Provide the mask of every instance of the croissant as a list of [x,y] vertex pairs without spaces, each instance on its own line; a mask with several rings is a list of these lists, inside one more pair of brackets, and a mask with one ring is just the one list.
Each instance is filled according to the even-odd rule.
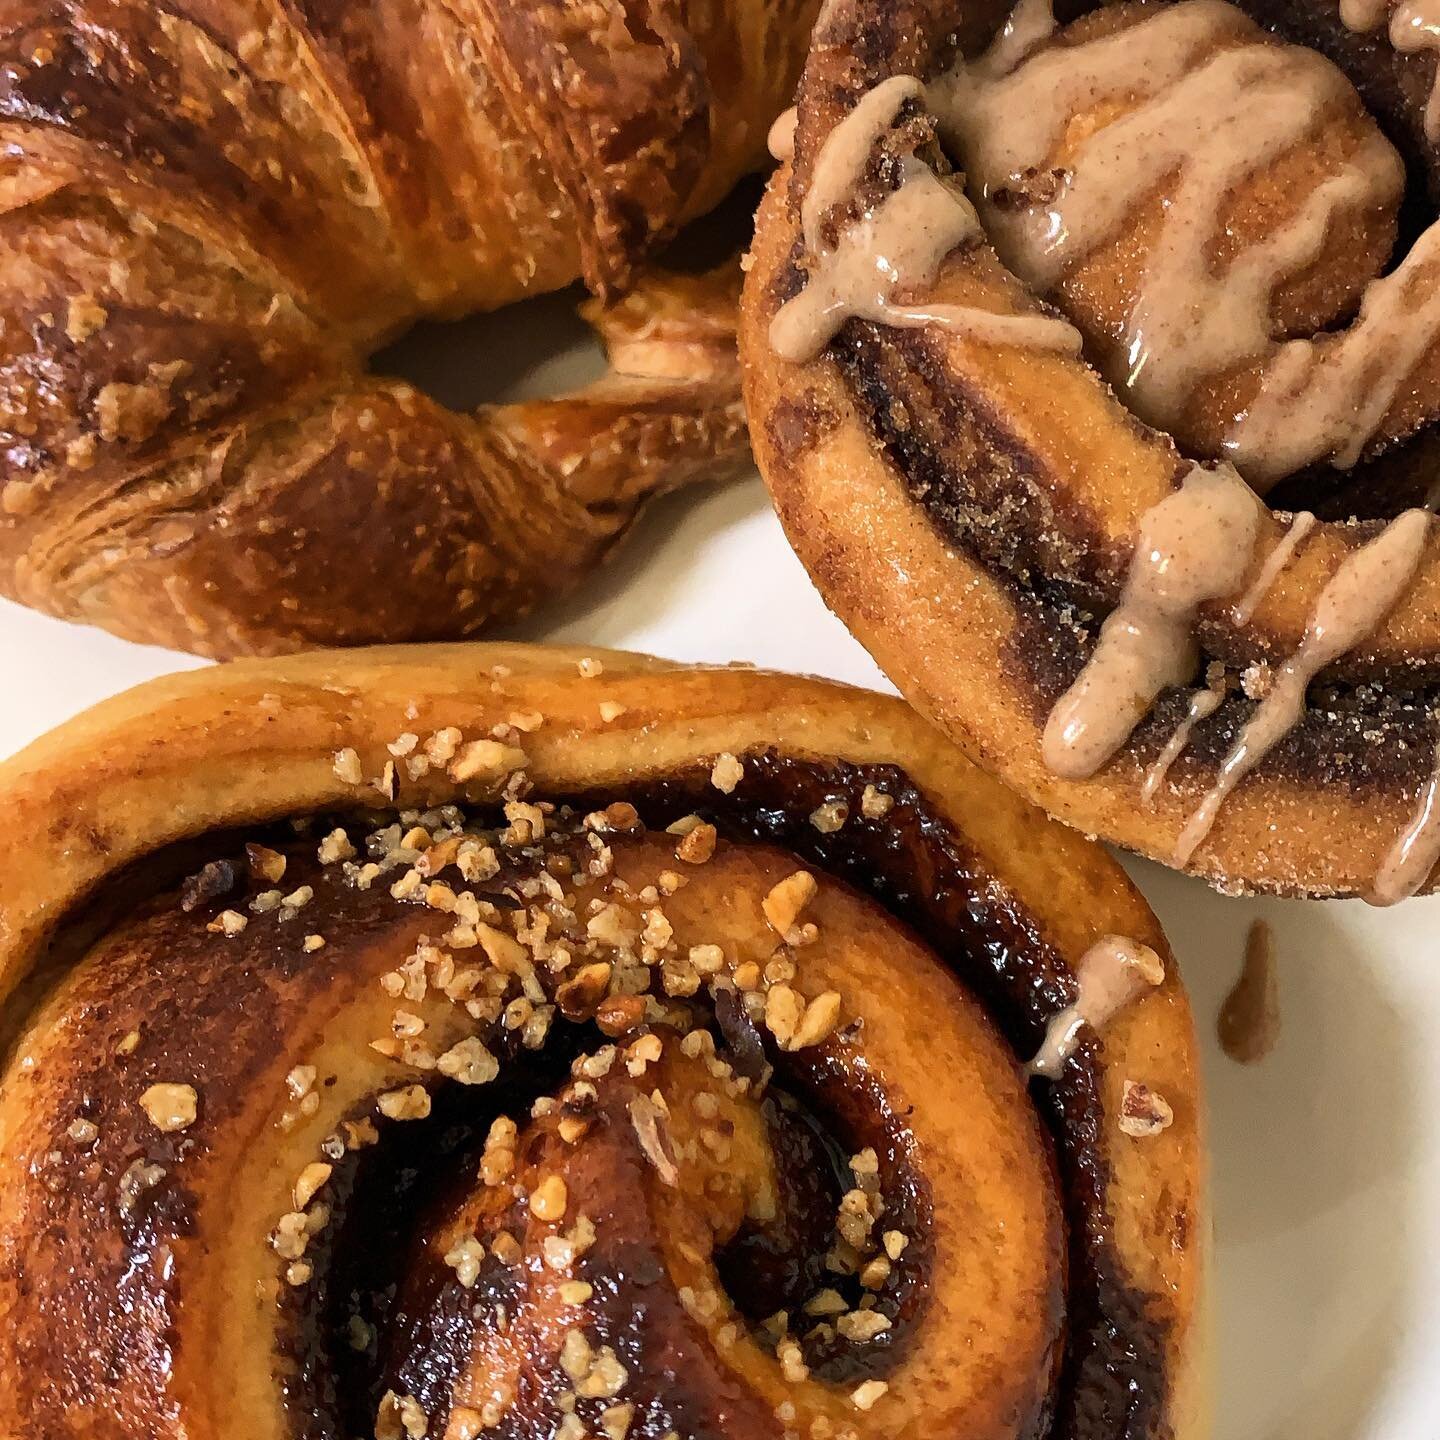
[[405,384],[365,373],[368,356],[415,321],[495,308],[582,278],[597,297],[615,299],[682,222],[711,208],[762,153],[765,126],[792,91],[814,0],[745,0],[700,7],[679,0],[501,3],[462,7],[426,0],[295,7],[270,0],[152,5],[138,0],[10,1],[0,17],[0,593],[50,613],[211,657],[387,639],[461,638],[584,575],[647,496],[690,480],[731,473],[744,452],[726,343],[729,283],[656,279],[620,326],[656,329],[654,346],[630,346],[601,388],[545,407],[456,415]]
[[1154,917],[1111,859],[991,781],[898,700],[744,669],[694,669],[612,652],[456,645],[244,662],[151,683],[74,721],[0,768],[0,1016],[0,1436],[191,1437],[766,1436],[1199,1437],[1202,1427],[1203,1264],[1207,1241],[1196,1052],[1187,1002]]
[[1384,4],[1317,7],[1270,0],[1194,0],[1050,14],[1044,0],[965,6],[958,36],[951,5],[837,0],[817,34],[800,89],[792,158],[768,189],[746,292],[742,347],[756,452],[791,540],[827,598],[912,701],[1008,782],[1069,823],[1231,889],[1367,897],[1385,904],[1434,885],[1440,852],[1439,561],[1429,513],[1440,386],[1440,323],[1433,224],[1440,116],[1431,94],[1435,58]]

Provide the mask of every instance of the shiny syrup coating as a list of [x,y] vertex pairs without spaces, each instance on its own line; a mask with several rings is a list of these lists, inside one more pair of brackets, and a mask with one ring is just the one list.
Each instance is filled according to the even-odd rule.
[[[867,1052],[865,1030],[790,1053],[725,991],[699,1026],[736,1076],[775,1067],[763,1098],[716,1092],[713,1103],[732,1107],[744,1164],[715,1166],[711,1177],[742,1188],[764,1172],[780,1202],[757,1219],[722,1184],[693,1207],[677,1207],[629,1117],[647,1082],[618,1065],[597,1080],[582,1113],[524,1119],[535,1098],[563,1093],[574,1061],[606,1042],[590,1018],[555,1025],[537,1050],[497,1026],[486,1033],[500,1072],[491,1085],[436,1084],[427,1117],[376,1126],[376,1140],[342,1151],[323,1190],[330,1217],[305,1254],[315,1278],[301,1286],[272,1285],[254,1313],[268,1317],[290,1434],[316,1438],[369,1432],[386,1390],[415,1398],[435,1434],[464,1433],[454,1400],[483,1345],[498,1346],[497,1308],[507,1306],[516,1393],[491,1434],[549,1435],[577,1381],[557,1360],[557,1282],[539,1257],[559,1222],[538,1221],[527,1197],[558,1172],[591,1213],[596,1237],[573,1273],[592,1289],[581,1305],[588,1345],[611,1350],[629,1378],[616,1397],[582,1396],[576,1414],[596,1425],[606,1402],[630,1405],[629,1436],[777,1435],[785,1429],[751,1371],[725,1362],[674,1286],[675,1236],[696,1225],[743,1327],[802,1304],[822,1274],[838,1196],[854,1181],[847,1156],[874,1149],[885,1225],[910,1237],[875,1299],[891,1328],[864,1345],[816,1335],[802,1346],[812,1376],[841,1387],[898,1373],[924,1337],[936,1284],[929,1237],[959,1193],[927,1145],[949,1134],[923,1104],[897,1112],[882,1056]],[[191,1328],[131,1324],[139,1311],[184,1313],[207,1273],[185,1249],[223,1196],[243,1210],[254,1170],[294,1148],[254,1129],[255,1101],[306,1026],[326,1036],[308,1054],[325,1061],[354,1010],[395,1008],[374,982],[444,918],[388,895],[389,881],[358,891],[312,859],[323,824],[300,840],[260,836],[288,858],[281,886],[314,890],[289,920],[259,913],[232,939],[204,928],[227,909],[245,913],[270,882],[247,875],[242,845],[218,837],[182,887],[139,905],[99,951],[104,970],[60,983],[46,1004],[86,1045],[61,1074],[43,1053],[31,1076],[50,1116],[88,1118],[100,1136],[83,1158],[24,1190],[26,1233],[44,1210],[47,1253],[82,1257],[58,1280],[45,1251],[0,1253],[0,1266],[34,1265],[31,1301],[56,1314],[85,1293],[96,1333],[116,1337],[109,1360],[78,1352],[64,1365],[22,1333],[15,1351],[33,1412],[109,1392],[117,1433],[170,1433],[190,1397],[165,1383],[185,1370],[184,1347],[210,1343]],[[693,811],[715,822],[722,836],[715,863],[732,902],[799,864],[826,878],[822,898],[863,932],[943,956],[960,980],[953,1001],[977,996],[1007,1073],[1033,1048],[1049,1014],[1073,998],[1073,982],[1030,918],[1006,899],[898,770],[750,757],[743,794],[722,795],[698,772],[627,797],[653,826]],[[1163,1304],[1126,1284],[1108,1238],[1092,1046],[1038,1107],[1042,1171],[1055,1170],[1068,1236],[1062,1346],[1044,1366],[1013,1434],[1142,1435],[1154,1433],[1166,1389]],[[511,910],[525,876],[570,874],[589,854],[586,841],[559,835],[474,888]],[[132,1102],[144,1085],[185,1078],[200,1094],[199,1121],[187,1131],[159,1136]],[[513,1171],[521,1192],[475,1184],[487,1132],[506,1113],[520,1121]],[[373,1117],[373,1090],[406,1078],[385,1063],[361,1084],[319,1065],[315,1092],[354,1091],[326,1127]],[[468,1287],[444,1258],[459,1233],[516,1235],[525,1259],[515,1266],[488,1252]],[[117,1175],[132,1155],[164,1170],[116,1223]],[[610,836],[619,867],[646,865],[676,842],[656,833]],[[693,1098],[713,1084],[666,1051],[666,1088]],[[849,809],[844,826],[825,834],[808,817],[835,804]],[[881,818],[863,813],[867,786],[894,801]],[[859,1435],[886,1413],[844,1410]],[[559,1136],[564,1117],[587,1123],[581,1142]],[[231,1130],[250,1126],[254,1144],[237,1146]],[[571,796],[579,815],[603,802]],[[323,948],[303,949],[304,934],[324,936]]]

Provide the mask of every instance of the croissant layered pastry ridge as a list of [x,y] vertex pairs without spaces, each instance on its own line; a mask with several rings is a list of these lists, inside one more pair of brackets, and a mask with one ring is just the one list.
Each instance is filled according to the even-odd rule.
[[1424,0],[1395,9],[1184,0],[1099,7],[841,3],[822,18],[762,211],[745,296],[741,347],[756,454],[790,539],[828,600],[911,700],[993,770],[1063,820],[1228,888],[1394,900],[1431,887],[1440,848],[1435,680],[1440,638],[1432,458],[1439,391],[1434,53]]
[[[218,656],[380,641],[464,638],[572,585],[600,560],[646,498],[697,480],[732,476],[747,458],[731,339],[734,275],[703,279],[645,269],[682,223],[711,209],[762,156],[765,127],[791,94],[813,10],[812,0],[564,4],[379,0],[361,5],[102,0],[38,5],[10,0],[0,21],[0,594],[138,640]],[[639,287],[619,330],[653,329],[654,344],[611,346],[611,371],[595,386],[552,402],[455,413],[408,383],[369,371],[372,354],[417,321],[452,319],[560,289],[578,278],[606,302]],[[516,363],[497,347],[482,363],[496,369]]]
[[617,653],[469,645],[241,663],[141,687],[40,741],[0,771],[8,811],[0,913],[0,1369],[0,1435],[614,1437],[1195,1436],[1203,1433],[1203,1265],[1206,1242],[1197,1065],[1188,1009],[1157,922],[1108,856],[1001,788],[897,700],[747,669],[694,669]]

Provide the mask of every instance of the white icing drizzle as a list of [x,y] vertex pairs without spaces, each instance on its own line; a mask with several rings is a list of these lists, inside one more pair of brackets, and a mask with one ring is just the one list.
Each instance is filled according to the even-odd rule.
[[767,146],[770,154],[776,161],[785,162],[793,159],[798,118],[797,108],[792,106],[780,114],[773,123],[767,135]]
[[1338,336],[1291,340],[1280,346],[1249,409],[1239,417],[1224,445],[1228,454],[1258,488],[1315,461],[1327,458],[1339,469],[1353,467],[1376,432],[1406,380],[1440,335],[1440,222],[1424,231],[1397,269],[1367,286],[1355,322]]
[[1387,906],[1413,895],[1422,887],[1440,860],[1440,745],[1437,745],[1433,769],[1421,791],[1417,807],[1409,823],[1382,860],[1367,898],[1372,904]]
[[977,213],[958,185],[946,183],[916,157],[903,161],[900,186],[846,227],[832,246],[825,241],[824,222],[834,209],[850,203],[865,174],[876,143],[894,123],[905,102],[926,94],[921,82],[910,76],[893,76],[870,90],[832,131],[821,148],[801,210],[802,231],[813,262],[805,289],[782,306],[771,323],[771,347],[784,359],[798,363],[815,357],[850,317],[858,317],[894,327],[940,327],[979,342],[1078,353],[1081,337],[1066,321],[1042,315],[1013,315],[954,305],[902,305],[891,298],[899,290],[933,287],[944,259],[959,246],[984,237]]
[[926,91],[921,81],[910,75],[893,75],[864,94],[848,115],[835,126],[817,155],[810,184],[801,206],[802,233],[812,254],[822,251],[821,224],[832,209],[848,203],[861,183],[877,142],[894,124],[903,106],[910,100],[923,97]]
[[[1378,28],[1389,13],[1388,38],[1393,48],[1400,53],[1412,53],[1425,50],[1440,51],[1440,0],[1403,0],[1390,12],[1390,0],[1340,0],[1341,21],[1352,31],[1367,33]],[[1440,68],[1438,68],[1427,103],[1424,120],[1426,136],[1432,141],[1440,140]]]
[[1195,726],[1215,712],[1224,700],[1225,690],[1221,687],[1192,690],[1185,716],[1175,728],[1161,752],[1146,774],[1141,793],[1142,802],[1148,806],[1153,804],[1154,799],[1175,761],[1183,754]]
[[1285,534],[1267,556],[1251,586],[1231,609],[1231,619],[1237,628],[1248,624],[1260,604],[1304,540],[1313,530],[1317,522],[1312,512],[1302,511],[1294,515]]
[[1244,777],[1303,719],[1307,687],[1322,669],[1366,639],[1392,609],[1410,583],[1424,555],[1430,524],[1429,512],[1418,509],[1405,512],[1343,562],[1320,593],[1299,646],[1275,674],[1270,689],[1228,752],[1209,791],[1187,822],[1176,845],[1174,864],[1184,867],[1209,834],[1223,802]]
[[1026,1076],[1059,1079],[1066,1062],[1077,1052],[1085,1025],[1099,1031],[1128,1004],[1145,991],[1163,983],[1164,963],[1152,948],[1127,937],[1110,934],[1100,938],[1085,951],[1076,968],[1077,999],[1048,1021],[1045,1037],[1034,1058],[1025,1067]]
[[1052,0],[1019,0],[989,48],[974,64],[982,74],[997,77],[1009,74],[1033,51],[1053,35],[1057,27]]
[[[1224,0],[1191,0],[1162,8],[1132,27],[1090,41],[1040,52],[1008,74],[995,74],[982,62],[952,72],[944,91],[946,127],[978,182],[985,225],[1009,266],[1043,292],[1054,289],[1071,267],[1120,234],[1140,203],[1170,176],[1175,176],[1160,234],[1148,257],[1123,334],[1124,373],[1113,376],[1142,417],[1165,426],[1178,421],[1199,381],[1269,349],[1271,300],[1280,284],[1319,257],[1335,216],[1397,198],[1404,183],[1401,163],[1388,143],[1373,135],[1285,221],[1218,273],[1209,252],[1222,233],[1218,217],[1229,191],[1311,134],[1348,87],[1341,72],[1310,50],[1264,41]],[[1113,101],[1127,108],[1086,136],[1055,174],[1055,194],[1016,208],[1012,200],[1046,170],[1072,116]],[[1241,39],[1209,55],[1219,41]]]
[[1124,745],[1163,689],[1189,681],[1200,659],[1193,626],[1200,605],[1232,594],[1242,584],[1251,562],[1259,530],[1261,502],[1229,465],[1211,469],[1194,466],[1176,490],[1145,513],[1119,604],[1104,621],[1095,649],[1079,676],[1050,712],[1042,740],[1043,760],[1052,773],[1068,778],[1088,778]]

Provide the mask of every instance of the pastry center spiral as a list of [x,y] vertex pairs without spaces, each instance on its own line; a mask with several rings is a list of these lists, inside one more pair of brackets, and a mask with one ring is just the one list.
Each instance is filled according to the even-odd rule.
[[1031,1435],[1043,1421],[1065,1341],[1064,1232],[1051,1149],[1014,1056],[980,1006],[916,937],[876,904],[771,846],[729,843],[692,815],[650,832],[625,802],[586,816],[515,800],[500,823],[470,826],[453,807],[382,826],[302,822],[297,835],[218,850],[182,887],[146,904],[92,947],[39,1007],[0,1083],[0,1229],[27,1236],[27,1313],[14,1318],[15,1379],[46,1435],[109,1433],[100,1414],[119,1416],[119,1434],[402,1437],[823,1435]]
[[[991,56],[954,70],[941,89],[941,112],[991,238],[1009,267],[1062,307],[1088,337],[1097,363],[1140,418],[1169,431],[1193,454],[1232,457],[1251,481],[1262,485],[1320,458],[1352,465],[1380,425],[1389,397],[1359,416],[1341,415],[1397,342],[1413,364],[1432,337],[1435,323],[1389,313],[1406,307],[1373,294],[1347,338],[1313,342],[1314,333],[1349,323],[1394,244],[1404,167],[1342,72],[1315,52],[1276,40],[1223,0],[1185,0],[1175,5],[1107,7],[1078,21],[1007,69]],[[1425,246],[1410,267],[1432,272]]]

